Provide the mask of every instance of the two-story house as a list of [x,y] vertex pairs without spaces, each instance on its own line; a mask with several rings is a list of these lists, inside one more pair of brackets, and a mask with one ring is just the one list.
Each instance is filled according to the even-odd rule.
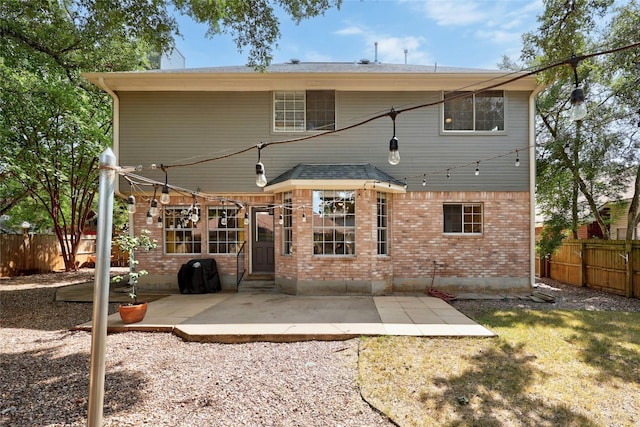
[[196,258],[216,258],[225,289],[235,289],[238,262],[249,274],[267,273],[282,291],[294,294],[383,294],[398,291],[423,291],[431,286],[451,292],[512,292],[529,290],[533,281],[534,185],[534,97],[539,89],[534,77],[505,72],[375,63],[303,63],[295,62],[270,66],[265,73],[242,67],[86,74],[87,78],[113,96],[114,152],[122,166],[143,165],[140,175],[170,187],[158,209],[151,209],[151,199],[160,197],[164,185],[147,186],[120,180],[118,190],[122,196],[136,195],[135,231],[148,228],[160,244],[156,250],[136,255],[142,267],[150,271],[145,281],[177,287],[176,274],[183,263]]

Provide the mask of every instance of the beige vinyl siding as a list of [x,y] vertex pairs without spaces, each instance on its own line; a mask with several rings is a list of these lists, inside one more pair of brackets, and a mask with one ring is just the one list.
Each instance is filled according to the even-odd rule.
[[[409,191],[471,191],[528,191],[528,92],[506,92],[506,132],[494,135],[441,135],[441,107],[435,106],[398,114],[396,121],[396,135],[399,140],[401,163],[395,167],[387,163],[389,141],[392,136],[392,120],[385,117],[351,130],[298,143],[270,146],[261,151],[268,179],[272,179],[299,163],[370,163],[397,178],[409,177]],[[308,133],[272,133],[272,92],[127,92],[119,93],[121,126],[119,156],[120,165],[145,165],[144,175],[161,180],[164,176],[161,171],[149,171],[147,165],[184,163],[223,155],[264,142],[285,140],[303,136]],[[210,192],[263,192],[255,184],[255,164],[257,160],[257,149],[238,156],[191,167],[169,169],[169,182],[175,185]],[[336,92],[336,120],[339,129],[387,111],[440,100],[441,92]],[[480,163],[481,175],[474,176],[475,162],[520,148],[520,167],[514,167],[515,155]],[[443,169],[468,163],[473,165],[451,171],[452,178],[447,180]],[[423,173],[427,174],[428,187],[421,186]]]

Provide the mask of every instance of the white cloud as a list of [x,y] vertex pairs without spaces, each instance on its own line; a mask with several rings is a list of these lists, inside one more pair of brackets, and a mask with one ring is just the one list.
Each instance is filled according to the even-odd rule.
[[343,29],[338,30],[333,34],[340,35],[359,35],[363,34],[363,29],[359,27],[355,26],[351,26]]
[[350,26],[334,32],[335,35],[344,36],[356,36],[361,39],[363,46],[362,52],[364,52],[361,58],[355,59],[364,59],[375,60],[375,43],[378,42],[378,61],[386,63],[391,63],[400,64],[405,62],[405,55],[404,50],[407,49],[407,62],[411,64],[426,64],[430,62],[430,55],[425,51],[423,46],[426,41],[424,37],[408,36],[392,36],[382,33],[378,33],[371,29],[365,26]]
[[490,16],[485,3],[482,4],[482,9],[479,2],[471,0],[448,1],[444,0],[428,0],[421,4],[423,9],[429,19],[435,20],[437,25],[444,26],[457,26],[474,24],[485,20]]

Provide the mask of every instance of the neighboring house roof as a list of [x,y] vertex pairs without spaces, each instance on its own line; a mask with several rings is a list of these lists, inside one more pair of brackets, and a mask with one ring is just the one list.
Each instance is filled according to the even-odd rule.
[[404,91],[455,90],[463,86],[467,90],[475,90],[503,83],[511,90],[535,90],[538,86],[535,76],[523,72],[515,73],[506,71],[435,66],[350,62],[311,62],[272,64],[263,72],[244,66],[231,66],[185,69],[98,73],[88,73],[82,74],[86,79],[106,89],[117,91],[243,91],[331,89],[340,90],[385,91],[391,90]]
[[337,189],[351,189],[369,187],[379,184],[380,191],[393,192],[405,192],[404,182],[367,163],[368,164],[299,164],[285,172],[269,182],[265,190],[272,191],[284,191],[295,188],[320,189],[326,188]]

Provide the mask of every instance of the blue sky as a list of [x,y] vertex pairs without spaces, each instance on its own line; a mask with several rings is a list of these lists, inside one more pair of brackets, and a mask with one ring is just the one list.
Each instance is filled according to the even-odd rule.
[[[374,42],[378,42],[378,58],[379,62],[401,64],[405,62],[405,49],[407,49],[407,63],[411,64],[496,69],[505,54],[516,60],[520,56],[522,34],[537,29],[537,16],[543,12],[542,0],[344,0],[340,10],[332,9],[323,16],[302,21],[298,26],[285,16],[280,14],[281,37],[274,51],[274,63],[287,62],[294,58],[304,61],[327,61],[350,62],[365,59],[375,60]],[[186,58],[186,67],[191,68],[246,64],[248,49],[239,54],[232,38],[227,35],[219,35],[212,39],[205,38],[206,26],[194,24],[189,18],[178,16],[180,31],[184,36],[176,39],[176,46]]]

